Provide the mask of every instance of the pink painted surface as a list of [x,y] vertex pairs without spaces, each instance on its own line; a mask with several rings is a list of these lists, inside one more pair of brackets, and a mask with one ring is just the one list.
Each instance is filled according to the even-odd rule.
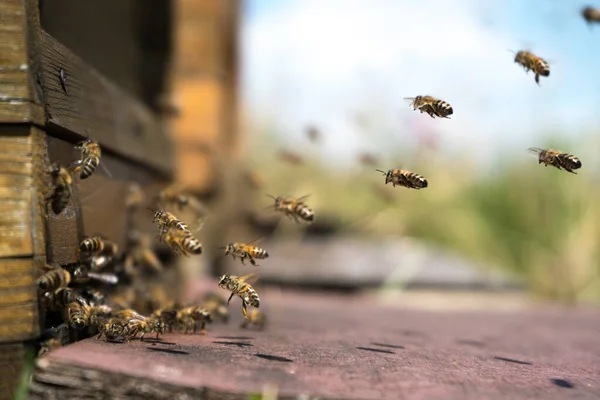
[[189,387],[207,387],[215,391],[240,394],[261,392],[264,384],[278,385],[280,396],[306,394],[323,398],[372,399],[530,399],[600,398],[600,311],[585,309],[544,309],[515,313],[438,313],[384,308],[362,297],[267,292],[261,295],[269,320],[265,332],[239,329],[241,314],[239,300],[233,300],[230,308],[233,317],[228,326],[219,323],[209,324],[207,336],[167,334],[158,342],[108,343],[91,339],[58,350],[48,355],[47,359],[126,374]]

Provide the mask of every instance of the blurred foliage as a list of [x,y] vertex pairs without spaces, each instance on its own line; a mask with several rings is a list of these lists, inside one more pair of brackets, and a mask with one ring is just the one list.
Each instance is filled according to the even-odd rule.
[[[306,156],[306,164],[299,166],[286,164],[275,156],[280,143],[273,134],[261,135],[261,140],[253,140],[254,149],[250,153],[250,165],[264,175],[267,184],[265,191],[274,195],[287,194],[295,196],[311,194],[307,202],[315,211],[317,216],[330,216],[341,222],[344,233],[376,237],[387,235],[410,236],[431,244],[447,248],[479,263],[484,268],[499,268],[526,285],[539,297],[567,302],[596,302],[600,300],[600,190],[594,178],[597,167],[585,161],[594,159],[593,149],[598,147],[591,142],[584,147],[549,140],[545,147],[557,148],[577,155],[583,160],[583,168],[575,175],[538,164],[536,159],[528,156],[525,150],[499,162],[491,174],[483,177],[476,165],[471,165],[469,154],[455,155],[451,158],[438,154],[433,148],[415,148],[412,153],[419,157],[403,157],[402,165],[390,159],[380,161],[379,169],[402,168],[425,175],[429,182],[429,188],[419,191],[384,185],[384,177],[370,166],[361,165],[357,159],[355,165],[338,167],[326,164],[320,150],[308,142],[295,144],[294,150]],[[256,198],[256,209],[262,208],[270,202],[261,195]]]

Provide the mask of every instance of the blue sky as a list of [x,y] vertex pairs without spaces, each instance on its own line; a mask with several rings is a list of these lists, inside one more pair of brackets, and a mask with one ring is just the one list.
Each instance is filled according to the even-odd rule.
[[[529,146],[539,146],[541,138],[549,132],[558,131],[575,141],[587,135],[600,124],[600,25],[589,29],[579,14],[584,5],[600,6],[600,1],[586,3],[553,0],[246,0],[243,31],[243,95],[246,120],[252,127],[267,122],[279,132],[284,141],[291,145],[303,140],[303,126],[314,122],[328,135],[324,145],[329,158],[337,162],[351,159],[361,149],[377,151],[387,144],[410,148],[414,127],[436,131],[448,152],[472,152],[486,160],[497,146],[506,151],[519,151]],[[402,97],[429,94],[451,102],[455,112],[451,120],[434,120],[411,109]],[[528,48],[549,61],[553,70],[549,78],[542,78],[540,87],[513,61],[514,55],[507,51]],[[370,116],[369,127],[358,127],[351,116],[357,113]]]

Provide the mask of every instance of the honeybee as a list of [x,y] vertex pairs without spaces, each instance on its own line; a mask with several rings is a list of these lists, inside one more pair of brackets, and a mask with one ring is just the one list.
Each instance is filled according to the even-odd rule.
[[38,357],[42,356],[47,353],[53,350],[62,346],[62,339],[58,338],[51,338],[44,341],[40,344],[40,348],[38,352]]
[[265,326],[266,322],[266,316],[263,312],[258,309],[253,309],[248,312],[247,317],[239,327],[243,329],[247,329],[251,326],[255,327],[259,330],[263,330]]
[[104,334],[106,341],[118,339],[116,338],[121,337],[126,340],[127,331],[126,328],[127,323],[123,320],[118,318],[111,318],[107,320],[101,320],[99,324],[99,334],[96,339],[100,339]]
[[234,295],[238,295],[242,300],[242,312],[245,318],[247,318],[247,305],[257,308],[259,308],[260,300],[256,291],[247,281],[255,277],[255,273],[253,273],[240,277],[226,274],[221,277],[218,284],[219,287],[231,291],[231,294],[228,299],[227,304],[229,304]]
[[359,154],[359,160],[363,165],[368,166],[374,166],[378,163],[378,158],[375,156],[369,153],[364,152],[364,153]]
[[437,117],[450,119],[448,116],[453,114],[453,109],[450,104],[442,100],[440,100],[428,95],[420,96],[420,95],[413,98],[409,97],[405,98],[407,100],[411,100],[411,105],[414,111],[418,109],[421,113],[425,112],[433,118]]
[[553,149],[546,150],[534,147],[528,149],[528,151],[537,156],[539,164],[543,163],[547,166],[550,165],[555,167],[558,169],[564,169],[572,174],[578,174],[572,170],[582,168],[582,163],[576,156]]
[[109,318],[112,314],[112,308],[106,305],[100,305],[96,306],[91,306],[87,307],[87,311],[89,323],[89,325],[96,328],[100,330],[101,323],[104,319]]
[[106,299],[105,295],[101,292],[97,290],[87,287],[82,289],[82,296],[87,299],[88,303],[92,306],[96,306],[103,305],[106,303]]
[[57,166],[51,169],[50,173],[53,179],[54,189],[49,198],[52,211],[57,215],[61,213],[66,207],[72,197],[72,176],[68,169]]
[[142,342],[146,333],[156,333],[156,339],[158,339],[160,334],[164,334],[165,324],[159,320],[154,318],[149,318],[143,317],[141,318],[132,318],[126,319],[125,332],[125,341],[127,342],[134,338],[140,332],[142,333],[140,339]]
[[216,293],[211,292],[206,295],[200,305],[208,311],[212,316],[220,318],[222,322],[227,323],[229,318],[229,313],[226,300]]
[[592,22],[596,23],[600,22],[600,10],[596,9],[592,7],[586,7],[582,9],[581,13],[583,17],[590,26]]
[[531,70],[535,73],[535,81],[539,86],[539,77],[541,76],[548,77],[550,74],[550,68],[548,64],[545,60],[541,58],[529,51],[521,50],[516,53],[514,60],[514,62],[519,64],[525,69],[527,73]]
[[80,173],[80,179],[84,179],[88,178],[93,174],[100,162],[101,154],[101,149],[99,144],[95,140],[87,139],[79,144],[77,148],[81,150],[81,158],[72,164],[72,167],[75,173]]
[[320,138],[321,134],[318,128],[314,126],[308,126],[305,131],[307,136],[309,140],[313,142],[317,142]]
[[113,317],[124,319],[145,319],[145,317],[140,314],[136,311],[132,309],[122,309],[124,310],[120,310],[113,314]]
[[377,169],[375,170],[382,173],[386,176],[385,183],[386,185],[391,182],[395,188],[396,184],[397,185],[419,190],[428,187],[428,183],[426,179],[421,175],[408,171],[400,169],[391,169],[386,172],[382,170]]
[[131,183],[128,187],[126,196],[125,201],[125,205],[127,209],[135,209],[139,207],[143,203],[144,199],[144,193],[142,189],[139,184],[135,183]]
[[87,303],[84,298],[79,295],[74,289],[65,287],[57,289],[53,292],[45,292],[45,298],[46,304],[49,309],[54,311],[63,310],[69,304],[73,302],[78,302],[85,305]]
[[38,280],[38,286],[43,292],[48,293],[48,292],[53,293],[61,288],[67,287],[70,283],[72,279],[71,275],[68,270],[64,269],[60,267],[47,267],[45,268],[50,268],[50,271],[41,276]]
[[283,213],[297,222],[301,219],[310,223],[315,221],[315,217],[312,210],[301,201],[309,196],[307,195],[303,196],[297,199],[289,196],[281,196],[275,197],[271,195],[266,195],[274,200],[274,204],[273,206],[275,210]]
[[77,301],[75,301],[68,304],[67,308],[67,312],[69,323],[75,330],[79,331],[83,329],[87,326],[89,319],[88,307],[82,304]]
[[178,255],[183,255],[189,258],[189,254],[202,254],[202,244],[188,231],[184,231],[176,229],[170,228],[165,234],[164,239],[171,249]]
[[202,336],[206,333],[205,328],[205,324],[212,322],[211,313],[210,315],[209,311],[199,306],[191,306],[179,310],[176,315],[176,319],[181,331],[184,333],[195,333],[199,323]]
[[157,273],[163,272],[163,266],[158,258],[152,248],[151,241],[149,236],[136,231],[131,231],[128,236],[128,249],[124,261],[124,271],[130,276],[136,275],[137,273],[135,269],[138,266],[145,266]]
[[254,243],[261,239],[257,239],[247,244],[239,243],[230,243],[224,247],[220,247],[220,249],[225,249],[225,255],[232,254],[234,261],[237,255],[240,258],[243,265],[246,258],[247,258],[253,266],[259,266],[254,259],[265,259],[269,257],[269,255],[266,250],[252,245]]
[[176,218],[173,214],[165,211],[159,211],[148,208],[148,210],[154,213],[153,223],[155,223],[159,228],[160,236],[161,240],[165,235],[168,229],[173,228],[183,231],[189,231],[188,226],[184,223]]
[[91,272],[88,265],[79,265],[74,268],[72,275],[75,282],[80,283],[86,283],[91,280],[95,280],[102,283],[107,284],[114,285],[118,283],[119,279],[115,274],[109,273],[105,273]]
[[278,154],[278,156],[281,160],[294,165],[300,165],[304,163],[304,161],[302,157],[296,153],[293,152],[289,150],[280,150]]
[[159,320],[164,323],[165,327],[166,326],[170,331],[172,327],[176,322],[177,314],[178,310],[182,308],[180,304],[175,302],[152,312],[151,317]]
[[93,237],[87,237],[83,239],[80,243],[79,248],[80,252],[87,253],[91,255],[97,255],[103,253],[110,256],[115,255],[118,251],[118,246],[114,243],[104,239],[98,235]]

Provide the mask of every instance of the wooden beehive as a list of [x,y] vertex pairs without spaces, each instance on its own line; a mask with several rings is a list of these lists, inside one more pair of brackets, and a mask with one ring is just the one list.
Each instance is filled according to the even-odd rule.
[[[6,0],[0,3],[0,372],[0,398],[11,398],[27,353],[26,343],[40,336],[42,311],[38,304],[37,281],[46,263],[70,264],[79,261],[78,243],[84,235],[99,234],[109,237],[122,246],[125,240],[126,217],[124,204],[127,191],[132,181],[141,185],[149,199],[163,185],[173,179],[172,144],[159,100],[167,91],[171,49],[172,2],[165,0],[149,3],[135,0],[111,0],[102,2]],[[74,145],[89,136],[98,141],[103,149],[102,163],[108,171],[99,168],[89,180],[75,182],[72,201],[58,216],[46,210],[49,166],[54,163],[66,167],[80,156]],[[145,214],[138,224],[148,226],[152,220]]]

